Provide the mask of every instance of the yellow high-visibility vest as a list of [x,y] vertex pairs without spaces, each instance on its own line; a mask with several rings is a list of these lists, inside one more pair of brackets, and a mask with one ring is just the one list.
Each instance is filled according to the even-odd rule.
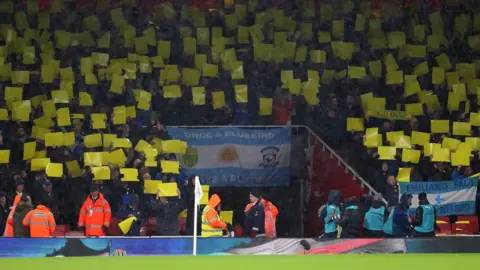
[[220,220],[219,219],[218,213],[215,218],[211,220],[207,220],[206,215],[206,213],[212,209],[207,205],[204,209],[202,215],[202,229],[201,236],[204,237],[222,237],[223,233],[223,229],[213,228],[209,223],[216,220]]

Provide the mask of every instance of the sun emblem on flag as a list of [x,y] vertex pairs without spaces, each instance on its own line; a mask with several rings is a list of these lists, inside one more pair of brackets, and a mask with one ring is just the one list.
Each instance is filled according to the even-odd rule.
[[223,148],[219,151],[219,153],[218,158],[220,162],[227,164],[230,164],[238,160],[238,155],[234,147],[230,146],[228,146]]

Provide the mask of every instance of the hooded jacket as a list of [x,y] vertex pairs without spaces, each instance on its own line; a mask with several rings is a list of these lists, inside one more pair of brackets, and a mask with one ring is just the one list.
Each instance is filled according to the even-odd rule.
[[395,208],[393,218],[393,222],[392,229],[394,237],[405,237],[411,235],[411,228],[410,224],[408,220],[409,218],[408,214],[409,206],[408,199],[413,196],[409,194],[402,194],[400,201]]
[[345,212],[341,215],[341,219],[337,222],[342,228],[341,234],[340,238],[353,238],[360,237],[361,233],[363,217],[362,213],[358,207],[354,198],[350,198],[346,200],[346,205]]
[[23,225],[23,221],[26,215],[29,211],[33,210],[33,206],[31,203],[23,201],[19,202],[15,209],[15,211],[13,215],[13,227],[14,237],[17,238],[29,238],[30,236],[30,232],[29,228],[28,228]]
[[210,199],[208,203],[209,208],[210,206],[210,211],[205,212],[206,218],[207,220],[211,220],[209,223],[211,227],[220,229],[224,229],[227,228],[225,221],[219,220],[220,219],[214,220],[211,219],[215,219],[218,214],[215,208],[221,201],[220,197],[216,194],[213,194]]

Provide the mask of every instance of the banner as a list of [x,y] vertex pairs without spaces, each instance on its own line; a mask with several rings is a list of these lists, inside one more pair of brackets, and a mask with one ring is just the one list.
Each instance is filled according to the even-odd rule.
[[246,187],[259,186],[271,186],[288,185],[290,177],[290,164],[291,132],[290,128],[260,129],[222,128],[202,129],[168,128],[169,135],[176,139],[186,141],[188,146],[186,154],[176,156],[182,167],[188,175],[196,174],[200,177],[202,184],[219,187],[224,186],[242,186]]
[[418,200],[418,194],[423,192],[427,194],[427,197],[430,203],[435,206],[437,212],[437,216],[462,215],[469,215],[475,213],[475,204],[477,189],[478,179],[464,178],[466,179],[437,182],[403,182],[399,183],[400,189],[400,194],[408,193],[413,195],[412,204],[410,211],[414,213],[414,212],[419,205]]
[[371,117],[387,119],[404,120],[409,120],[413,117],[411,113],[409,113],[402,111],[382,110],[368,110],[366,116]]

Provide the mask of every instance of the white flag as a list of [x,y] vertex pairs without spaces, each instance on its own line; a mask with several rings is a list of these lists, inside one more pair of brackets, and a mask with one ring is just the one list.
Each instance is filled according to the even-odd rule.
[[199,178],[198,176],[195,176],[195,191],[194,189],[195,195],[195,199],[196,205],[199,205],[201,199],[203,195],[203,193],[202,188],[200,183]]

